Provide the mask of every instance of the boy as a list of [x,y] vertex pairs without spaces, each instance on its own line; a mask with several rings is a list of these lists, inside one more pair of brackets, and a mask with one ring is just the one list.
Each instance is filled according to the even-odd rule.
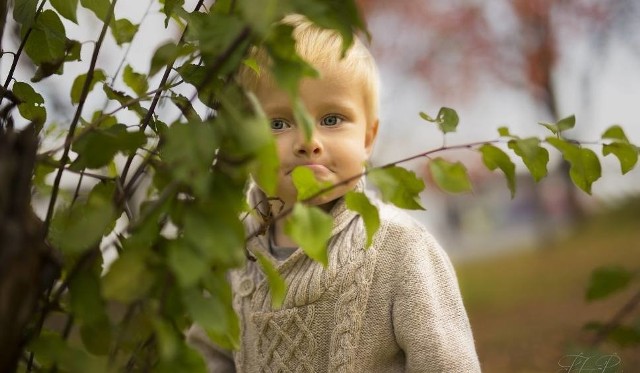
[[[328,250],[329,264],[326,268],[311,259],[284,233],[282,220],[276,221],[266,235],[250,240],[247,250],[270,257],[287,284],[287,292],[281,309],[272,309],[268,284],[258,264],[253,262],[230,275],[234,296],[234,307],[239,315],[241,326],[241,348],[233,356],[234,364],[220,351],[208,343],[202,333],[191,331],[188,340],[206,355],[210,370],[216,372],[474,372],[480,371],[468,319],[463,307],[454,271],[445,253],[423,227],[398,208],[377,202],[382,223],[371,248],[365,249],[366,235],[361,217],[346,208],[343,196],[350,190],[363,190],[363,181],[354,180],[311,202],[333,215],[334,224]],[[317,179],[335,184],[363,172],[363,165],[370,155],[378,127],[377,102],[377,68],[367,49],[357,39],[344,58],[340,58],[342,41],[337,33],[320,29],[298,16],[289,16],[284,21],[293,25],[299,54],[319,71],[320,79],[304,79],[300,85],[300,96],[316,124],[311,138],[307,141],[301,127],[295,123],[289,97],[267,77],[255,75],[248,71],[241,75],[241,84],[254,93],[271,121],[281,163],[277,196],[286,209],[296,202],[296,191],[291,179],[292,169],[305,166],[313,171]],[[249,190],[251,206],[265,206],[264,215],[283,207],[263,203],[267,198],[257,185]],[[248,232],[265,223],[255,216],[248,219]]]

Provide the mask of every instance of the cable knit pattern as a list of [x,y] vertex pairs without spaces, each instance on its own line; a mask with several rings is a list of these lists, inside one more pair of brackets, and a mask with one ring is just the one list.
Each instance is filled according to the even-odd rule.
[[[241,348],[233,354],[236,372],[394,373],[441,372],[476,373],[480,370],[468,319],[463,306],[454,270],[445,252],[421,225],[403,211],[377,201],[381,224],[370,248],[364,249],[366,235],[361,217],[349,210],[341,198],[330,212],[335,220],[328,251],[329,264],[326,268],[311,259],[300,249],[280,263],[269,254],[268,237],[261,236],[248,241],[248,251],[262,254],[273,263],[287,285],[287,291],[281,309],[272,309],[269,285],[257,262],[248,262],[246,267],[232,272],[229,276],[234,295],[234,305],[241,322]],[[214,368],[225,365],[213,360],[226,358],[224,354],[208,352],[201,340],[192,344],[207,357],[211,372],[228,372]],[[245,221],[250,232],[260,223],[255,216]],[[254,202],[262,197],[254,188]]]
[[257,344],[260,360],[259,367],[261,372],[306,373],[315,372],[310,357],[315,353],[316,347],[315,339],[309,327],[313,321],[315,309],[311,306],[305,308],[303,313],[296,309],[290,309],[277,313],[270,312],[264,313],[260,312],[252,315],[253,321],[257,327],[258,339]]

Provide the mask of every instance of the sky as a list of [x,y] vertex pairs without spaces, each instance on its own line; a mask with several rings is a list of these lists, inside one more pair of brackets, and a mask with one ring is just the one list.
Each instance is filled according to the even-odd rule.
[[[498,127],[507,125],[515,134],[545,136],[549,134],[536,122],[549,119],[542,116],[527,93],[485,76],[479,76],[478,91],[471,92],[464,100],[438,97],[426,80],[406,70],[404,55],[386,59],[378,55],[379,47],[391,38],[406,40],[408,53],[412,44],[420,40],[419,32],[401,29],[403,21],[390,13],[367,20],[372,36],[371,49],[378,59],[381,76],[381,128],[372,160],[373,165],[380,165],[438,147],[442,144],[442,136],[434,126],[420,119],[418,113],[422,111],[435,115],[441,106],[450,106],[457,110],[461,120],[457,133],[446,136],[448,145],[496,139]],[[577,119],[576,138],[585,141],[598,140],[602,132],[612,124],[621,124],[632,142],[640,142],[640,48],[616,35],[596,57],[589,33],[585,33],[582,37],[574,37],[568,42],[561,40],[563,54],[555,74],[561,115],[575,114]],[[144,20],[131,49],[119,50],[111,39],[107,39],[99,64],[110,77],[124,58],[138,72],[148,72],[150,58],[157,47],[167,41],[178,39],[180,30],[171,22],[168,29],[164,29],[164,15],[160,13],[155,2],[137,1],[119,1],[115,13],[137,24]],[[74,109],[67,96],[74,76],[86,71],[92,50],[92,43],[84,43],[83,48],[83,61],[65,65],[65,76],[48,79],[36,88],[55,103],[48,111],[62,126],[70,121]],[[598,201],[615,201],[640,190],[640,167],[625,176],[620,176],[618,161],[611,156],[603,160],[603,178],[594,184],[593,194]],[[101,25],[92,13],[80,9],[79,16],[82,28],[64,20],[68,37],[84,42],[97,39]],[[437,232],[442,226],[442,200],[432,196],[425,196],[428,212],[417,216]],[[106,104],[104,98],[97,95],[89,101],[84,115]],[[1,76],[6,76],[10,62],[6,55],[0,62]],[[159,109],[171,118],[175,109],[168,105]],[[26,72],[15,77],[19,80],[27,80],[30,74]],[[185,8],[191,9],[196,0],[187,0]],[[420,168],[419,161],[405,165],[411,168]],[[631,27],[640,35],[640,21]],[[159,74],[150,81],[150,88],[159,80]],[[11,49],[5,32],[5,49]],[[65,181],[72,186],[75,179],[71,177]],[[145,16],[149,3],[154,5]],[[552,155],[552,162],[558,159],[557,155]]]

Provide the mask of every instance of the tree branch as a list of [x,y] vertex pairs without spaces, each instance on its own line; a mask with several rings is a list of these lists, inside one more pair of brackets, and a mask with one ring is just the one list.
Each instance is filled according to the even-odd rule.
[[66,137],[64,150],[60,161],[61,165],[57,173],[53,186],[50,202],[48,207],[43,230],[45,237],[47,236],[57,198],[62,175],[65,169],[75,130],[80,119],[83,108],[90,89],[100,50],[113,15],[114,10],[117,0],[112,0],[110,7],[105,20],[99,37],[94,49],[88,72],[82,89],[78,106]]

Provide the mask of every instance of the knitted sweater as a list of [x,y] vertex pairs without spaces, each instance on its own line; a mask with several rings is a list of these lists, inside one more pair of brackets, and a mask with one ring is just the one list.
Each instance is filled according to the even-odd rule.
[[[236,372],[385,372],[479,372],[480,368],[468,319],[463,306],[454,270],[446,254],[422,225],[397,208],[378,202],[381,225],[370,248],[365,249],[366,237],[362,218],[347,208],[341,198],[332,209],[334,224],[328,250],[329,264],[326,268],[308,257],[300,249],[280,263],[269,254],[267,237],[258,237],[249,242],[248,249],[271,258],[287,284],[288,289],[281,309],[272,309],[269,286],[258,264],[250,261],[245,268],[233,272],[230,276],[234,297],[234,307],[240,316],[241,328],[241,349],[233,354]],[[207,343],[203,334],[196,331],[189,334],[190,342],[204,352],[211,372],[234,372],[233,365],[226,361],[224,355]]]

